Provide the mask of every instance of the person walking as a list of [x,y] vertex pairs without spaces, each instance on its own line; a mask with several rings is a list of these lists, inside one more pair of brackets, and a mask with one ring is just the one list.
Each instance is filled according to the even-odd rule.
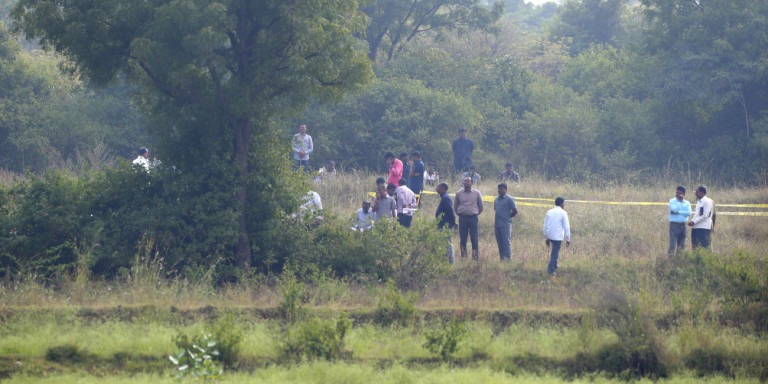
[[495,213],[494,226],[495,235],[499,250],[500,261],[511,260],[511,239],[512,219],[517,215],[518,211],[514,200],[511,196],[507,195],[507,186],[505,182],[498,184],[498,196],[494,202],[494,209]]
[[563,240],[566,240],[566,247],[570,247],[571,237],[568,215],[564,208],[565,199],[561,197],[557,197],[555,201],[555,208],[550,209],[546,214],[544,225],[543,229],[547,248],[551,247],[550,260],[548,266],[548,274],[554,278],[558,265],[558,259]]
[[454,264],[455,262],[454,250],[451,233],[452,229],[456,227],[452,198],[447,194],[448,186],[445,182],[437,184],[436,191],[440,197],[440,201],[436,211],[435,215],[438,220],[438,229],[446,233],[448,243],[446,249],[446,254],[450,264]]
[[293,169],[296,170],[303,166],[304,172],[309,172],[309,155],[313,150],[313,144],[312,137],[307,134],[307,126],[304,124],[299,124],[299,132],[293,136],[291,143],[293,148],[295,164]]
[[684,198],[687,189],[683,186],[678,186],[676,189],[675,197],[669,200],[669,241],[668,254],[670,257],[678,255],[685,247],[686,235],[687,230],[686,225],[691,215],[691,203]]
[[462,258],[467,257],[467,238],[469,235],[472,245],[472,258],[479,261],[479,223],[478,216],[483,212],[483,207],[482,194],[477,190],[472,188],[472,179],[468,177],[463,179],[464,188],[455,194],[454,209],[459,218],[460,248]]
[[458,130],[459,136],[452,144],[454,170],[457,174],[468,170],[471,165],[472,167],[472,154],[475,148],[472,140],[467,138],[467,129],[462,127]]
[[707,197],[707,187],[703,185],[697,187],[695,194],[697,198],[696,208],[693,216],[687,224],[692,227],[691,235],[692,245],[694,249],[699,247],[708,248],[711,246],[712,234],[714,230],[716,219],[715,203],[711,198]]

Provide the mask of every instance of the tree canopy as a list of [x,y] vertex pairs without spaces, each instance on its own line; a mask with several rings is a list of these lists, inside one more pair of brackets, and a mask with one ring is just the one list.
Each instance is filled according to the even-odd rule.
[[[207,180],[232,194],[237,215],[237,264],[243,266],[250,264],[254,223],[248,214],[273,218],[280,209],[279,201],[271,198],[273,191],[251,184],[258,181],[280,190],[284,183],[274,170],[282,167],[269,120],[293,110],[314,98],[325,99],[366,82],[371,76],[370,65],[353,34],[364,27],[364,19],[353,0],[311,0],[302,2],[230,0],[161,0],[145,1],[123,0],[20,0],[12,12],[19,30],[29,39],[38,38],[44,47],[54,49],[71,60],[71,71],[81,73],[94,81],[107,83],[123,72],[141,86],[142,107],[152,115],[154,130],[166,163],[186,173],[197,175],[232,175],[233,181]],[[255,208],[250,201],[261,201]]]

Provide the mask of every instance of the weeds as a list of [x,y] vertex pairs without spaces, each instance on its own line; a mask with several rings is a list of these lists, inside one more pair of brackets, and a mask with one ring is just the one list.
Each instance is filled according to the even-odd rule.
[[422,346],[434,355],[438,355],[443,361],[448,361],[458,352],[461,342],[467,334],[467,329],[464,323],[454,318],[445,324],[439,327],[435,327],[425,333],[426,342]]

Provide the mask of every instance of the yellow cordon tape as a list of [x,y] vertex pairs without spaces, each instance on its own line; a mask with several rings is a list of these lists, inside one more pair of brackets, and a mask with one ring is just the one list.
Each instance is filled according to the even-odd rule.
[[[661,202],[623,202],[601,201],[575,200],[566,200],[567,202],[572,203],[600,204],[607,205],[653,206],[667,206],[669,203]],[[516,204],[521,206],[542,207],[551,207],[555,200],[551,198],[542,198],[514,197]],[[716,204],[716,207],[721,208],[725,207],[732,208],[749,208],[768,209],[768,204]],[[768,217],[768,212],[724,212],[718,211],[717,215],[746,216],[764,216]],[[493,202],[497,196],[491,195],[483,196],[483,202]],[[424,190],[422,194],[436,195],[436,192]],[[541,203],[527,202],[528,201],[546,201],[548,204]],[[369,193],[370,196],[375,197],[375,193]]]

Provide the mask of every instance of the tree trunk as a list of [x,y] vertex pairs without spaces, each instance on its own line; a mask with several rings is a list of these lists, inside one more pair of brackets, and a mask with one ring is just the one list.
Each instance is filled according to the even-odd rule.
[[237,257],[237,266],[243,268],[247,268],[251,265],[252,255],[251,247],[247,225],[247,183],[249,171],[248,159],[251,129],[250,122],[246,119],[236,121],[235,132],[235,148],[237,172],[237,194],[238,228],[238,239],[236,251]]

